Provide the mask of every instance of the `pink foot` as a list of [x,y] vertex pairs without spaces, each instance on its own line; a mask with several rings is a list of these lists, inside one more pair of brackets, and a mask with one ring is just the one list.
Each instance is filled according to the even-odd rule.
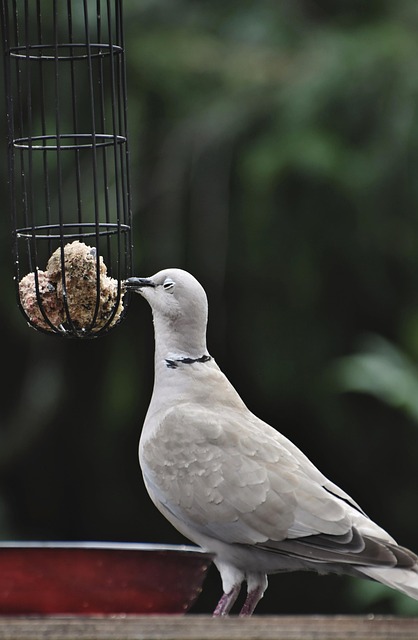
[[240,584],[235,585],[229,593],[224,593],[220,599],[213,613],[213,617],[219,617],[228,615],[231,609],[237,598],[240,591]]
[[264,590],[263,586],[258,586],[249,592],[242,608],[239,615],[243,617],[252,615],[258,603],[263,596]]

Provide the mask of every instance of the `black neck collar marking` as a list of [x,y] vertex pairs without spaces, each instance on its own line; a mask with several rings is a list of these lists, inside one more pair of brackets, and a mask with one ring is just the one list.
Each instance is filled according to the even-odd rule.
[[175,359],[165,359],[166,364],[167,368],[171,368],[173,369],[177,368],[181,364],[185,364],[204,363],[209,361],[212,359],[210,355],[204,355],[198,358],[182,357]]

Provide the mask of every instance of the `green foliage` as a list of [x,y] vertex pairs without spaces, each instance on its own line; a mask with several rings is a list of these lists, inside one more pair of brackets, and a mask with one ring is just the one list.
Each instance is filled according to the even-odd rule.
[[404,412],[418,422],[418,367],[405,354],[382,338],[378,336],[371,336],[364,340],[358,354],[347,356],[341,359],[335,369],[335,377],[342,390],[368,393]]

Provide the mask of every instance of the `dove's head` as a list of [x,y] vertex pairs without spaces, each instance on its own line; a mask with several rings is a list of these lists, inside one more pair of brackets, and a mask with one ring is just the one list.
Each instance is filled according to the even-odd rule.
[[161,349],[195,357],[201,356],[206,350],[206,331],[208,308],[206,293],[196,278],[186,271],[175,268],[171,268],[163,270],[148,278],[131,277],[125,281],[127,289],[141,294],[149,303],[153,313],[156,343]]

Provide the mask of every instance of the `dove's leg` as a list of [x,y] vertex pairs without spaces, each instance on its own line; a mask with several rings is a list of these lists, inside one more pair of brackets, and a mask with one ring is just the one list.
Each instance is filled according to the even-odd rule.
[[233,587],[229,593],[224,593],[220,599],[213,613],[213,617],[217,617],[224,616],[228,615],[239,594],[241,586],[242,585],[238,584]]
[[215,559],[215,563],[221,575],[223,590],[223,594],[216,607],[213,614],[214,617],[225,616],[229,613],[239,594],[241,587],[241,585],[245,578],[244,573],[232,565],[224,562],[218,559]]
[[247,578],[247,597],[240,612],[240,616],[251,616],[260,600],[263,596],[268,584],[267,577],[265,574],[250,574]]

